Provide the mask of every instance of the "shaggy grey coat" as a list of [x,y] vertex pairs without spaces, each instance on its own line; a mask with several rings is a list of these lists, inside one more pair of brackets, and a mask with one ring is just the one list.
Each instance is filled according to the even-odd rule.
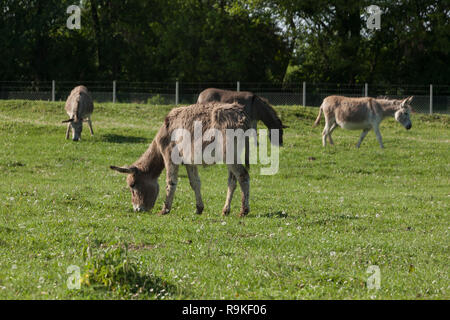
[[[202,134],[211,129],[215,129],[222,133],[222,137],[226,137],[225,130],[230,129],[238,129],[247,130],[250,126],[249,118],[243,106],[235,104],[208,103],[210,104],[196,104],[189,106],[172,109],[166,117],[164,123],[159,130],[156,136],[145,153],[135,162],[131,166],[125,167],[110,166],[110,168],[119,172],[128,174],[127,182],[131,192],[134,211],[144,211],[153,208],[159,191],[158,178],[165,167],[166,171],[166,199],[160,214],[167,214],[171,208],[178,180],[178,172],[179,164],[174,163],[172,156],[174,149],[178,147],[178,142],[172,139],[176,130],[183,129],[188,131],[191,137],[195,136],[194,128],[196,123],[200,122],[202,127]],[[236,182],[239,182],[242,193],[242,201],[240,215],[244,217],[249,211],[249,184],[250,180],[248,172],[244,166],[237,162],[227,163],[228,171],[228,188],[226,200],[222,213],[228,215],[233,194],[236,187]],[[200,182],[195,161],[191,161],[190,164],[185,164],[190,184],[195,193],[197,213],[202,213],[204,207],[200,191]],[[239,156],[236,144],[233,144],[233,155]],[[210,142],[203,140],[201,153]],[[223,151],[224,155],[228,154],[227,144],[223,144]],[[195,148],[191,155],[195,158]]]
[[68,113],[69,119],[62,122],[64,123],[68,123],[66,133],[66,140],[69,136],[69,131],[72,127],[73,141],[77,141],[81,139],[82,125],[83,121],[87,121],[90,129],[91,135],[93,135],[93,132],[91,120],[91,115],[94,109],[92,98],[88,90],[85,86],[76,86],[71,92],[69,96],[66,101],[65,108],[67,115]]

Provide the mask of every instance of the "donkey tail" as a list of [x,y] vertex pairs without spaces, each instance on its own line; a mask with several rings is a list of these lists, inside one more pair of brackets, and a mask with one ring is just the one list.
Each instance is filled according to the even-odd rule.
[[319,113],[313,125],[313,127],[316,127],[320,122],[322,114],[322,106],[320,106],[319,111]]

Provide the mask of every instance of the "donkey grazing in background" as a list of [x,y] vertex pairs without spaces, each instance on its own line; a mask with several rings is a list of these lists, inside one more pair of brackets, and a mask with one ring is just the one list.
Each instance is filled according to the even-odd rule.
[[[156,136],[145,153],[135,162],[131,166],[123,167],[110,166],[110,168],[119,172],[128,174],[127,181],[131,191],[134,211],[145,211],[153,208],[159,192],[158,179],[163,169],[166,168],[166,198],[163,208],[159,214],[168,214],[171,208],[178,180],[178,170],[179,164],[173,162],[172,151],[179,151],[177,142],[173,140],[173,134],[180,129],[188,131],[191,137],[195,137],[195,125],[201,122],[202,134],[211,129],[220,131],[224,138],[226,129],[245,130],[250,128],[249,118],[242,105],[236,104],[229,104],[211,103],[206,105],[198,104],[172,109],[166,117],[164,123],[159,130]],[[240,216],[246,215],[249,211],[249,175],[245,167],[237,161],[239,150],[234,142],[230,150],[226,147],[222,148],[224,156],[229,152],[234,155],[234,163],[227,163],[228,169],[228,190],[225,205],[222,212],[224,216],[229,214],[232,197],[238,180],[242,193],[242,202]],[[190,184],[195,193],[197,213],[201,214],[204,208],[200,190],[200,181],[196,166],[202,164],[184,160],[182,164],[185,164]],[[197,151],[203,152],[208,141],[201,141],[201,150],[194,150],[189,153],[189,159],[195,159]],[[183,143],[190,143],[195,145],[196,141],[185,142],[183,137]]]
[[213,88],[209,88],[202,91],[197,99],[197,103],[202,104],[210,102],[237,103],[244,106],[246,112],[250,118],[252,128],[257,129],[257,121],[260,120],[270,129],[279,129],[279,141],[271,141],[272,144],[282,146],[283,142],[283,129],[288,127],[282,124],[282,122],[277,115],[275,110],[271,107],[268,101],[250,92],[244,91],[240,92]]
[[[202,91],[199,95],[197,102],[201,104],[211,102],[236,103],[243,105],[247,114],[250,116],[251,128],[254,128],[256,132],[258,119],[260,120],[270,129],[279,129],[279,141],[273,141],[271,137],[271,130],[269,130],[269,138],[271,139],[271,143],[277,146],[283,146],[283,129],[288,127],[282,124],[281,120],[277,115],[275,111],[266,100],[250,92],[244,91],[241,92],[213,88],[209,88]],[[246,137],[245,144],[245,162],[247,169],[249,166],[249,139]]]
[[326,138],[328,137],[330,144],[334,145],[331,134],[338,124],[342,128],[352,130],[362,129],[363,130],[356,146],[358,148],[370,129],[373,129],[381,148],[384,148],[381,135],[379,128],[380,122],[386,117],[392,116],[408,130],[411,129],[412,125],[410,118],[412,96],[403,100],[376,99],[368,97],[364,98],[351,98],[339,96],[330,96],[325,99],[320,107],[318,116],[313,126],[318,126],[323,111],[325,118],[325,126],[322,135],[322,140],[323,146],[326,146]]
[[82,126],[83,121],[87,121],[90,129],[91,135],[93,135],[92,123],[90,118],[94,108],[92,99],[86,87],[84,86],[76,86],[71,92],[67,100],[65,105],[65,109],[70,118],[61,122],[68,123],[66,133],[66,139],[70,138],[69,137],[69,131],[72,127],[72,133],[73,141],[77,141],[81,138]]

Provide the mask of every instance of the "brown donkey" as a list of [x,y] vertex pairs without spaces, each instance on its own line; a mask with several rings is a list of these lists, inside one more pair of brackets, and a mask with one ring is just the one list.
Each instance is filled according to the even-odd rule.
[[64,123],[68,123],[66,133],[66,139],[70,138],[69,137],[69,131],[71,127],[72,130],[73,141],[77,141],[81,138],[82,126],[83,121],[87,121],[90,129],[91,135],[93,135],[93,132],[91,120],[91,115],[94,108],[92,99],[90,94],[85,86],[76,86],[71,92],[66,102],[65,107],[66,112],[69,116],[69,120],[61,121]]
[[313,126],[318,126],[323,111],[325,118],[325,126],[322,135],[322,140],[323,146],[326,146],[326,138],[328,137],[330,144],[334,144],[331,135],[331,134],[338,124],[342,128],[352,130],[363,130],[357,145],[357,149],[371,128],[374,130],[381,148],[384,148],[381,135],[379,128],[380,122],[386,117],[392,116],[408,130],[411,129],[412,125],[410,118],[412,96],[403,100],[376,99],[368,97],[362,98],[352,98],[340,96],[330,96],[325,98],[319,110],[318,116]]
[[209,88],[202,91],[199,96],[196,102],[202,104],[210,102],[235,103],[242,104],[250,118],[252,128],[257,129],[257,121],[260,120],[270,129],[279,129],[279,141],[271,141],[273,144],[282,146],[283,142],[283,129],[288,127],[282,124],[282,122],[277,115],[275,110],[271,107],[267,100],[256,95],[251,92],[241,91],[240,92],[227,90],[213,88]]
[[[209,88],[202,91],[199,95],[196,103],[220,102],[225,103],[237,103],[243,105],[250,118],[251,127],[256,130],[258,120],[262,121],[269,129],[279,129],[279,141],[272,141],[271,136],[271,130],[269,130],[269,136],[272,144],[282,146],[283,144],[283,129],[288,127],[282,124],[282,122],[277,115],[275,110],[271,107],[267,100],[247,91],[239,91],[241,92],[219,89],[213,88]],[[245,146],[245,162],[247,169],[249,166],[249,139],[246,137]]]
[[[250,128],[249,118],[242,105],[236,104],[229,104],[211,103],[206,105],[198,104],[172,109],[166,117],[164,122],[146,152],[135,162],[131,166],[125,167],[110,166],[110,168],[119,172],[128,174],[127,183],[131,192],[134,211],[145,211],[153,208],[159,192],[158,178],[165,167],[166,171],[166,197],[163,208],[159,214],[168,214],[171,208],[178,180],[178,171],[179,163],[174,162],[173,154],[179,152],[179,140],[175,134],[177,130],[186,130],[190,137],[195,137],[195,126],[200,123],[202,130],[202,137],[209,130],[217,130],[225,137],[224,132],[230,129],[245,131]],[[244,217],[249,211],[249,175],[245,167],[236,160],[241,150],[237,150],[236,143],[231,143],[231,150],[226,147],[222,148],[224,157],[227,153],[234,154],[234,162],[227,163],[228,171],[228,190],[225,204],[222,213],[227,216],[230,211],[230,203],[238,181],[242,192],[242,202],[240,215]],[[189,153],[189,159],[182,162],[186,167],[190,184],[195,193],[197,213],[201,214],[204,208],[200,190],[200,180],[197,169],[198,163],[191,161],[197,157],[199,152],[193,147]],[[202,139],[200,152],[204,151],[208,143]],[[181,142],[195,145],[197,140],[185,141],[184,135]]]

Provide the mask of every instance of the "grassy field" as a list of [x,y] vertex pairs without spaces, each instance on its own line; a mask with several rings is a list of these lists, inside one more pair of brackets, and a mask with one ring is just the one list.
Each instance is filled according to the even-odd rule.
[[[165,172],[160,177],[161,192],[152,213],[133,213],[125,176],[109,169],[109,165],[129,165],[144,152],[171,107],[128,104],[96,104],[92,119],[95,136],[91,137],[86,126],[79,143],[65,140],[63,102],[0,101],[0,171],[0,299],[428,299],[449,299],[450,187],[449,116],[413,114],[413,128],[409,132],[392,120],[383,121],[381,129],[386,149],[380,150],[373,131],[369,133],[359,150],[354,147],[360,132],[337,129],[333,134],[335,146],[324,149],[321,145],[321,127],[311,128],[318,109],[293,106],[275,107],[289,128],[285,132],[285,146],[280,149],[280,171],[274,176],[260,176],[258,165],[251,168],[251,213],[245,218],[238,218],[240,197],[237,188],[230,216],[223,218],[221,212],[226,196],[227,169],[222,165],[199,168],[206,211],[200,216],[195,214],[195,199],[183,167],[180,171],[180,178],[171,214],[157,217],[164,198]],[[368,268],[374,265],[380,269],[380,289],[368,289]],[[79,266],[81,289],[70,289],[66,282],[76,278],[76,272],[67,272],[70,265]]]

